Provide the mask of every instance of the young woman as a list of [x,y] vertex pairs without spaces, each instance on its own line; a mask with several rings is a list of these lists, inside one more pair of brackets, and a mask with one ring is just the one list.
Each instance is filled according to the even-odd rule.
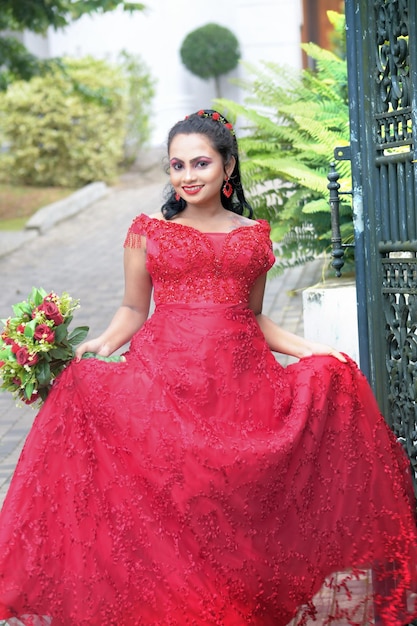
[[[349,358],[325,345],[315,344],[279,328],[261,313],[266,273],[274,261],[267,222],[254,220],[241,186],[236,138],[232,126],[217,111],[201,110],[173,126],[168,138],[171,190],[160,213],[136,218],[128,231],[125,244],[125,291],[123,302],[104,334],[79,346],[74,362],[58,378],[31,429],[0,517],[0,617],[10,624],[93,625],[156,625],[283,626],[316,618],[315,624],[371,624],[377,619],[385,626],[398,626],[417,616],[417,539],[408,462],[380,414],[365,378]],[[81,358],[86,350],[107,357],[130,340],[123,362],[113,363]],[[276,362],[272,350],[298,356],[299,362],[284,369]],[[156,309],[148,318],[152,290]]]

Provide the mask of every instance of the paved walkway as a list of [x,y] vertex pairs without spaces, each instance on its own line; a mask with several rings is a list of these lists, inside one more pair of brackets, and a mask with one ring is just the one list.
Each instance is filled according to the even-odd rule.
[[[11,313],[11,305],[26,298],[34,285],[58,292],[66,291],[81,301],[81,307],[77,312],[73,324],[90,326],[93,337],[98,334],[106,327],[122,298],[123,288],[122,246],[127,229],[134,217],[141,212],[149,214],[158,210],[161,204],[163,187],[167,180],[166,174],[159,167],[147,173],[129,174],[122,179],[118,186],[111,188],[107,195],[74,217],[53,227],[44,234],[22,244],[20,248],[0,258],[1,294],[0,319],[7,318]],[[321,262],[317,261],[302,267],[288,270],[282,275],[267,282],[264,312],[280,325],[293,332],[303,334],[302,303],[302,289],[318,282],[321,270]],[[3,500],[26,436],[36,414],[32,407],[16,407],[13,398],[8,393],[0,393],[0,506]],[[279,355],[278,359],[284,366],[292,361],[287,357]]]

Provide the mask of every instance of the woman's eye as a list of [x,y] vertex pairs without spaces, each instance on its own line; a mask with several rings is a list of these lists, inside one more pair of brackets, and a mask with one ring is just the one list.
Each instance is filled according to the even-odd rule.
[[209,164],[205,161],[201,161],[197,163],[197,167],[203,168],[207,166]]
[[170,166],[175,170],[179,170],[182,169],[182,164],[180,163],[174,163]]

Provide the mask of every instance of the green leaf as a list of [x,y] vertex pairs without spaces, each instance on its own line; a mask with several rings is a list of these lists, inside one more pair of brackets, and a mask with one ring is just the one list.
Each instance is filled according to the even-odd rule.
[[72,350],[65,349],[60,347],[56,347],[49,351],[49,355],[52,359],[57,360],[61,360],[66,361],[71,359],[72,357]]
[[[329,213],[329,202],[324,199],[314,200],[305,204],[302,209],[303,213],[308,214],[313,214],[319,212],[325,212]],[[330,215],[329,217],[329,225],[330,223]]]
[[283,177],[307,187],[312,191],[321,193],[327,196],[327,179],[318,172],[308,167],[298,160],[294,158],[276,158],[269,156],[263,157],[261,155],[253,159],[253,162],[269,169],[275,173],[277,177]]
[[5,347],[0,349],[0,360],[8,360],[13,354],[10,346],[6,344]]
[[27,399],[29,400],[33,394],[34,388],[34,383],[32,382],[28,382],[24,387],[24,394],[26,398]]
[[65,324],[61,324],[54,330],[55,334],[55,343],[60,343],[66,338],[68,331],[67,327]]
[[76,327],[71,333],[68,338],[68,342],[69,342],[71,346],[75,346],[84,341],[89,331],[89,327],[87,326],[82,326],[80,327]]
[[121,355],[112,355],[107,357],[99,355],[95,353],[91,352],[87,352],[83,354],[82,358],[93,358],[106,362],[124,362],[126,358]]
[[31,293],[29,297],[29,300],[33,302],[35,306],[39,306],[43,301],[44,297],[48,294],[47,293],[44,289],[40,288],[33,287]]
[[48,385],[50,383],[52,375],[51,374],[51,370],[49,364],[45,361],[41,361],[36,367],[36,377],[38,381],[39,386],[43,387]]
[[37,324],[36,320],[32,320],[25,325],[24,334],[25,337],[32,338],[34,335],[35,329],[37,325]]
[[289,226],[285,224],[281,223],[275,223],[271,229],[271,237],[272,241],[278,242],[281,241],[284,236],[288,231],[289,230]]
[[32,310],[25,302],[23,302],[12,305],[13,312],[15,317],[21,317],[28,314],[30,315]]

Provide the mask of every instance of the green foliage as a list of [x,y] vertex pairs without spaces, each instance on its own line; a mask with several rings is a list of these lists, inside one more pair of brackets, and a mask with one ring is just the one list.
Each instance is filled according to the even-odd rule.
[[39,73],[39,66],[37,58],[28,52],[24,45],[19,42],[15,37],[0,37],[0,91],[5,90],[10,83],[19,78],[26,80]]
[[213,23],[209,23],[193,31],[186,36],[181,46],[180,51],[181,60],[187,69],[195,75],[203,79],[215,78],[216,94],[220,98],[220,90],[219,77],[234,69],[237,65],[240,57],[239,43],[236,37],[229,29]]
[[[272,235],[278,246],[279,256],[278,269],[304,262],[330,248],[331,242],[329,195],[327,176],[335,147],[349,144],[349,118],[347,96],[347,67],[343,58],[314,44],[306,44],[302,47],[315,62],[316,71],[298,71],[272,63],[262,63],[260,67],[246,66],[253,79],[243,84],[249,94],[245,107],[228,100],[220,100],[216,103],[234,123],[237,117],[243,119],[244,133],[239,143],[244,156],[242,167],[243,178],[257,217],[268,219],[272,226]],[[353,237],[350,203],[343,196],[340,208],[343,238],[351,241]],[[350,162],[340,162],[337,166],[340,176],[341,192],[350,190]],[[344,17],[334,13],[328,17],[339,26]]]
[[122,70],[126,77],[127,118],[126,134],[124,145],[124,160],[127,164],[135,161],[141,147],[145,146],[149,142],[151,130],[150,120],[151,106],[153,98],[155,94],[155,81],[152,77],[147,66],[139,57],[123,51],[120,56],[119,62]]
[[[72,21],[78,19],[84,14],[101,13],[111,11],[119,7],[126,11],[132,12],[146,8],[142,3],[134,3],[127,0],[1,0],[0,17],[0,31],[17,31],[29,30],[43,35],[51,25],[56,29],[65,27]],[[47,60],[40,60],[33,55],[9,32],[0,36],[0,90],[5,90],[14,80],[27,80],[48,70],[51,63]]]
[[0,156],[0,171],[5,179],[31,185],[77,187],[96,180],[113,181],[123,156],[123,145],[127,120],[126,89],[126,80],[119,67],[110,65],[103,61],[87,58],[80,60],[67,60],[45,76],[35,77],[30,82],[20,81],[13,83],[5,93],[0,94],[0,126],[9,149]]
[[335,11],[330,10],[326,12],[329,20],[333,27],[333,31],[330,35],[330,40],[331,48],[334,53],[341,58],[346,58],[346,39],[345,30],[346,26],[345,17],[344,13],[340,13]]
[[119,7],[126,11],[132,12],[138,10],[142,10],[146,7],[141,3],[134,3],[127,0],[1,0],[0,25],[0,30],[8,29],[18,31],[26,29],[39,33],[45,33],[48,27],[61,28],[66,26],[72,21],[77,19],[86,14],[110,12]]

